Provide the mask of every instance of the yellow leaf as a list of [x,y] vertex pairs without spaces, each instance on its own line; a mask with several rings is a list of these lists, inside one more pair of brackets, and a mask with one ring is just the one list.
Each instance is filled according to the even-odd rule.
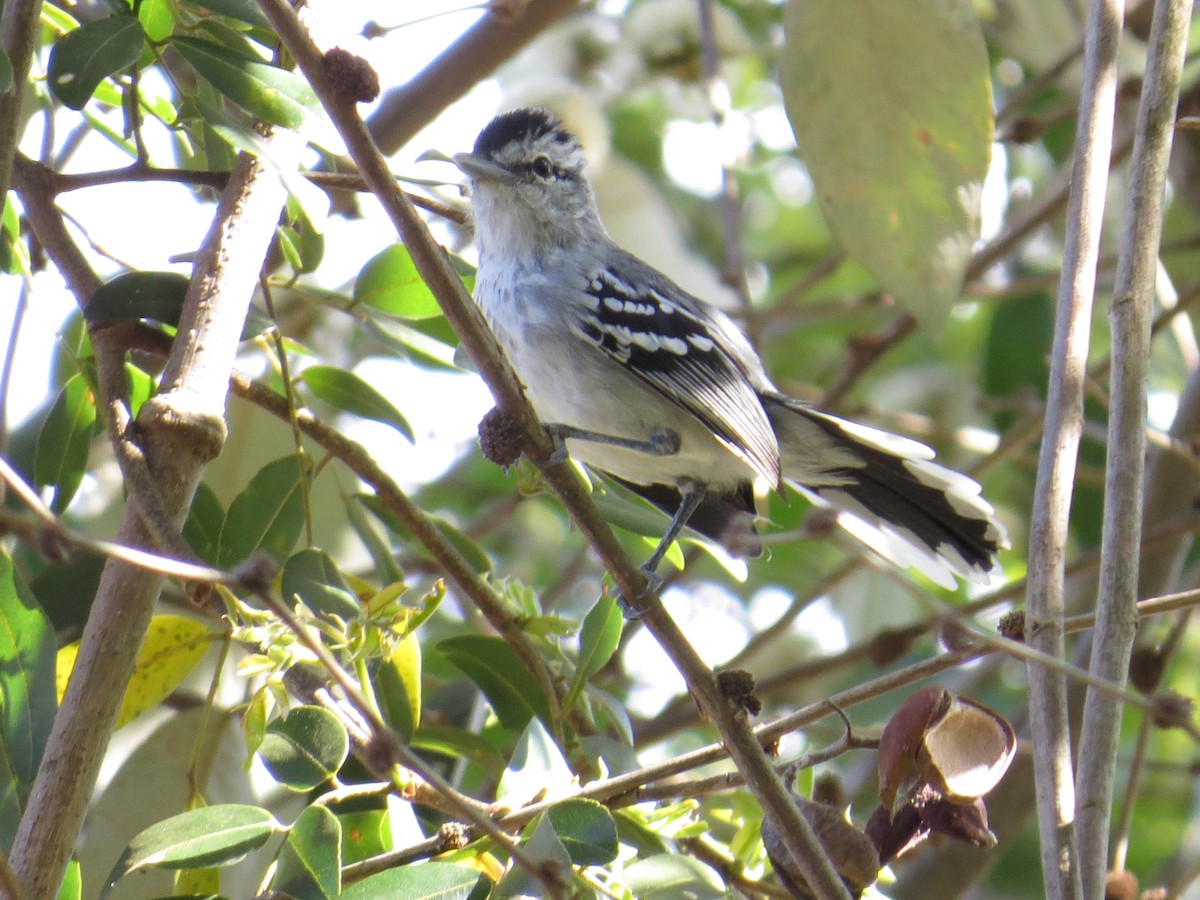
[[[134,673],[127,687],[115,728],[119,728],[160,703],[174,691],[200,660],[214,636],[203,623],[183,616],[162,615],[153,617],[138,656]],[[78,642],[60,648],[56,658],[56,679],[58,698],[61,702],[78,654]]]

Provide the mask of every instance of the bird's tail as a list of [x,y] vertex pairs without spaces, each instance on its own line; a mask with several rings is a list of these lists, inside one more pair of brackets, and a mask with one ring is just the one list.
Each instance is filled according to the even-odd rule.
[[782,395],[769,395],[762,398],[780,443],[783,479],[839,511],[839,523],[882,556],[901,567],[916,567],[937,584],[953,588],[955,575],[971,581],[985,581],[995,565],[996,551],[1008,546],[1006,531],[996,518],[993,508],[980,495],[980,485],[966,476],[933,462],[934,451],[918,442],[821,413]]

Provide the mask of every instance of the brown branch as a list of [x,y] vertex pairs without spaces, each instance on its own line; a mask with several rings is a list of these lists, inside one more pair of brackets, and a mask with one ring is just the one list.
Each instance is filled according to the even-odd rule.
[[0,198],[7,197],[11,183],[13,162],[22,133],[21,105],[32,60],[38,41],[42,3],[38,0],[7,0],[0,10],[0,49],[7,57],[12,69],[13,86],[0,94]]
[[[178,532],[205,463],[219,450],[223,436],[226,387],[250,295],[286,193],[277,176],[244,155],[216,212],[189,287],[179,333],[162,379],[163,391],[143,406],[139,421],[147,463],[155,473],[164,508],[172,511],[172,532]],[[82,638],[74,676],[67,688],[13,845],[12,863],[31,897],[53,896],[76,838],[139,647],[164,579],[161,575],[110,560],[105,568]],[[82,306],[99,285],[46,196],[25,205],[31,223]],[[133,546],[150,546],[151,540],[136,503],[126,509],[118,541]],[[265,139],[274,145],[276,160],[298,159],[302,144],[294,134],[279,132]],[[33,174],[24,188],[44,187],[44,180]],[[115,352],[99,340],[97,353]]]
[[[544,661],[523,630],[520,619],[509,610],[500,596],[479,577],[470,564],[421,509],[413,503],[362,446],[321,422],[307,409],[295,410],[295,424],[302,432],[343,463],[374,489],[378,500],[409,529],[418,543],[429,552],[460,593],[469,599],[511,647],[542,688],[556,723],[561,719],[561,691],[548,670]],[[291,420],[287,400],[266,387],[235,373],[230,384],[234,393],[286,422]]]
[[515,20],[506,22],[491,14],[486,15],[407,83],[384,94],[368,123],[368,132],[386,156],[396,152],[449,105],[458,99],[549,26],[582,6],[579,0],[533,0]]
[[[207,187],[222,191],[229,179],[231,172],[154,167],[144,162],[137,162],[124,167],[80,173],[61,173],[18,153],[13,164],[26,178],[39,177],[45,181],[45,190],[52,196],[93,187],[124,183],[164,182]],[[309,181],[327,191],[369,191],[368,187],[360,175],[352,172],[315,172],[300,173]],[[463,226],[469,225],[469,218],[464,210],[409,192],[405,193],[414,205]]]
[[800,813],[747,724],[745,712],[728,701],[718,687],[715,676],[689,644],[656,597],[645,598],[646,578],[633,564],[596,508],[571,466],[550,463],[552,445],[480,315],[451,266],[443,249],[434,242],[422,220],[395,186],[385,161],[367,132],[350,99],[338,96],[327,79],[320,51],[315,47],[293,10],[282,0],[260,0],[260,6],[308,79],[338,129],[359,171],[370,185],[410,253],[417,268],[499,403],[527,440],[527,451],[562,500],[626,598],[645,609],[644,623],[679,668],[704,711],[719,728],[733,758],[762,807],[773,820],[790,853],[815,890],[832,898],[848,895],[811,828]]

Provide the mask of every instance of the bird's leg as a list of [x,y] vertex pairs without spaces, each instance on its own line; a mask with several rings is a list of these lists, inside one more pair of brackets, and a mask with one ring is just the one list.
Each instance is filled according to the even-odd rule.
[[672,429],[658,426],[652,430],[647,440],[627,438],[590,431],[559,423],[551,423],[544,426],[556,445],[550,461],[556,463],[565,461],[567,457],[565,439],[573,439],[625,448],[655,456],[672,456],[677,454],[681,448],[679,434]]
[[[639,569],[647,578],[646,594],[652,594],[657,592],[662,583],[662,577],[657,574],[657,569],[665,553],[702,502],[706,494],[706,487],[702,483],[688,479],[680,479],[677,485],[681,496],[680,505],[658,545],[647,561]],[[619,596],[618,601],[627,618],[635,619],[644,614],[645,610],[633,607],[624,596]]]

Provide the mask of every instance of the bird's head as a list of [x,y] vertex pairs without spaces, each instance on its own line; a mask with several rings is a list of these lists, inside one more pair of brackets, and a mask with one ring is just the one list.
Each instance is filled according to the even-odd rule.
[[584,175],[585,161],[583,150],[575,136],[549,111],[539,108],[522,108],[496,116],[480,133],[471,152],[456,154],[453,161],[470,179],[477,234],[482,252],[502,252],[508,246],[515,252],[535,252],[540,247],[569,247],[602,234],[592,191]]

